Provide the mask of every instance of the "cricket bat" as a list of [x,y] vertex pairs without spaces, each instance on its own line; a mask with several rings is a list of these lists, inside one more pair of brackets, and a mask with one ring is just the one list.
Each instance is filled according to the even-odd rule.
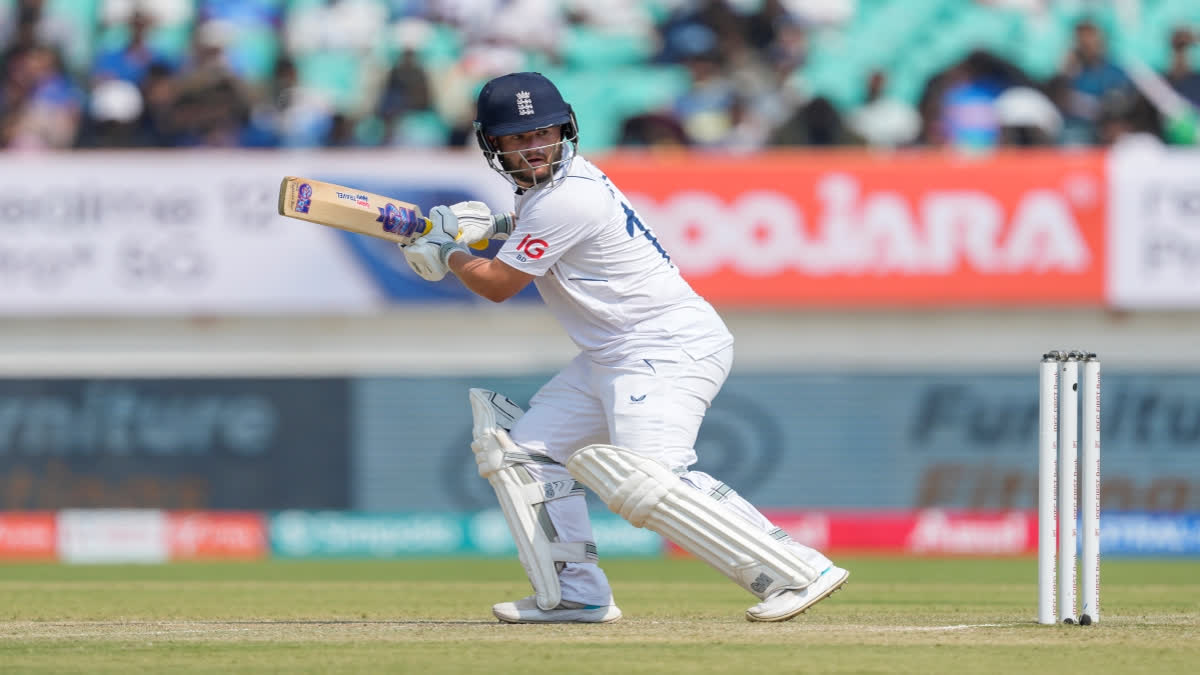
[[[432,222],[422,214],[420,207],[414,204],[348,187],[304,177],[288,176],[281,181],[278,200],[278,211],[281,215],[390,241],[403,245],[408,245],[431,230]],[[489,241],[480,241],[470,246],[476,249],[486,249]],[[493,218],[505,218],[506,214],[498,214]]]

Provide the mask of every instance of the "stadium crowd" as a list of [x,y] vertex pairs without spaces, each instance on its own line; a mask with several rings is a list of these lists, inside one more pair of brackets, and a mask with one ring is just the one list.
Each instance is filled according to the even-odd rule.
[[[572,46],[590,39],[596,56],[635,70],[681,72],[684,87],[619,114],[609,139],[584,138],[594,146],[686,146],[744,151],[777,146],[948,146],[971,150],[1010,145],[1107,145],[1129,132],[1149,133],[1177,145],[1195,142],[1195,108],[1200,105],[1200,75],[1193,66],[1195,37],[1185,25],[1163,34],[1171,52],[1167,67],[1148,80],[1169,85],[1170,92],[1155,94],[1111,57],[1103,24],[1084,16],[1073,22],[1072,44],[1051,77],[1038,78],[990,50],[977,47],[938,67],[911,101],[890,94],[892,75],[884,64],[864,72],[858,101],[836,101],[809,85],[805,76],[818,40],[883,0],[407,0],[0,0],[0,146],[16,151],[65,148],[442,146],[468,143],[474,97],[481,82],[504,72],[529,69],[567,73],[592,57]],[[963,0],[1031,12],[1045,11],[1043,0]],[[594,110],[584,101],[573,100],[585,129]]]

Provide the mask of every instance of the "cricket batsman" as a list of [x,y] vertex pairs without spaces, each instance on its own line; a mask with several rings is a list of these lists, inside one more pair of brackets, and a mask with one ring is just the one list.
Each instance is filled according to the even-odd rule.
[[[472,446],[480,473],[494,488],[535,594],[493,606],[495,617],[509,623],[608,623],[621,617],[608,579],[599,564],[582,487],[593,490],[611,509],[636,526],[655,531],[714,567],[760,600],[745,612],[750,621],[790,620],[841,587],[850,575],[819,552],[797,543],[728,486],[708,474],[689,469],[697,460],[694,444],[705,413],[729,374],[733,359],[733,337],[713,307],[689,286],[649,227],[618,188],[596,166],[579,155],[576,116],[553,83],[538,73],[522,72],[494,78],[479,93],[475,126],[477,140],[489,165],[510,182],[515,192],[515,218],[494,219],[485,203],[470,201],[431,210],[432,231],[402,249],[409,266],[425,280],[439,281],[450,271],[471,291],[494,302],[506,301],[533,281],[549,309],[581,352],[534,395],[527,411],[498,393],[472,388],[469,397],[474,417]],[[506,239],[494,260],[472,255],[467,246],[484,239]]]

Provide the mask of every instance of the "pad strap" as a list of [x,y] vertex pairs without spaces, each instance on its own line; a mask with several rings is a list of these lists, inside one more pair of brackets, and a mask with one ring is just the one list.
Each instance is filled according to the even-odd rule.
[[538,482],[525,484],[522,489],[528,504],[533,505],[572,496],[585,496],[585,491],[576,481],[568,479],[548,482]]

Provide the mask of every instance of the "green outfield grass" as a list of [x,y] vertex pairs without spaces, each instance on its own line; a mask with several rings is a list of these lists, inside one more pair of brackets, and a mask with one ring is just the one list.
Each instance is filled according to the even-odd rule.
[[751,624],[742,615],[754,599],[697,561],[605,561],[625,618],[611,625],[515,626],[496,623],[489,611],[491,603],[528,594],[528,585],[516,561],[460,560],[381,562],[290,562],[113,566],[0,565],[0,673],[177,673],[208,672],[363,673],[654,673],[941,672],[1066,673],[1193,672],[1200,660],[1200,568],[1195,561],[1104,561],[1103,619],[1096,627],[1035,625],[1035,562],[1031,560],[953,560],[868,558],[838,560],[853,572],[847,587],[794,621],[781,624]]

